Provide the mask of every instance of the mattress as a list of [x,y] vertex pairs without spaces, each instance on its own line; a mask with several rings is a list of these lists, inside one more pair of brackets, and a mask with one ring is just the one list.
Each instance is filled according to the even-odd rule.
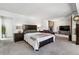
[[53,35],[48,35],[43,33],[41,34],[36,34],[30,37],[31,38],[34,40],[37,40],[39,42],[46,40],[51,37],[53,37]]
[[32,46],[34,47],[32,48],[36,49],[34,50],[39,49],[39,43],[48,39],[52,37],[54,38],[51,40],[55,41],[55,35],[54,35],[47,33],[43,33],[37,32],[35,33],[26,33],[24,36],[24,40],[30,44]]

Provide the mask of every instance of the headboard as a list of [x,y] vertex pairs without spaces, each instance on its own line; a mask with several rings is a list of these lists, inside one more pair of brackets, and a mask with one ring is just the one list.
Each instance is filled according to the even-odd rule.
[[37,25],[23,25],[24,29],[23,30],[24,33],[29,32],[33,32],[37,31]]

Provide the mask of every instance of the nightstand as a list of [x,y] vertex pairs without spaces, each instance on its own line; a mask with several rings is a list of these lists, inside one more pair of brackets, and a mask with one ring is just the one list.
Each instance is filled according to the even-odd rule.
[[22,33],[14,33],[14,42],[16,42],[24,40],[24,34]]

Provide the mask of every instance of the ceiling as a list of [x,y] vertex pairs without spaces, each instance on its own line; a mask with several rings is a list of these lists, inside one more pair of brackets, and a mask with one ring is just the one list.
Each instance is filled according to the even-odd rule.
[[70,6],[68,3],[0,3],[0,10],[4,10],[9,11],[15,13],[22,14],[28,16],[32,17],[31,16],[33,17],[40,18],[46,18],[44,19],[49,18],[51,18],[49,19],[56,17],[61,17],[66,16],[72,13]]

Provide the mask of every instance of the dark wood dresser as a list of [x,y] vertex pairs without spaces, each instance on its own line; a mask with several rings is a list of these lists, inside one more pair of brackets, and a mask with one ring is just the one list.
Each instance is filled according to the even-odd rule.
[[79,24],[76,24],[76,44],[79,45]]
[[22,33],[14,33],[14,42],[16,42],[24,40],[24,34]]

